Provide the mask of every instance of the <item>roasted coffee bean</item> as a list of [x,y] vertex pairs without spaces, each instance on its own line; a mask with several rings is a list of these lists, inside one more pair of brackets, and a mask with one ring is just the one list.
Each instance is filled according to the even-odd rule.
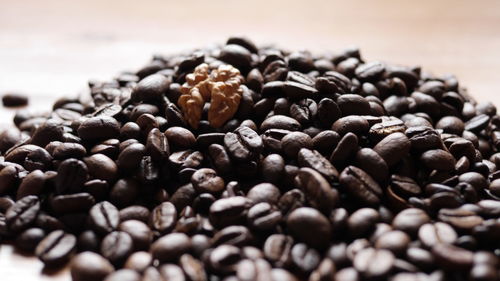
[[68,213],[85,212],[87,211],[94,205],[95,201],[94,197],[88,193],[74,193],[76,194],[64,195],[60,195],[56,196],[50,200],[50,204],[55,213],[60,214]]
[[334,132],[335,131],[341,135],[344,135],[350,132],[358,135],[365,134],[369,129],[369,124],[367,120],[362,116],[351,115],[353,116],[346,116],[339,119],[334,122],[331,128]]
[[82,161],[75,159],[72,158],[65,160],[59,165],[55,184],[56,184],[56,190],[59,194],[66,193],[71,193],[78,192],[82,189],[83,185],[87,179],[88,175],[88,168],[86,164]]
[[117,176],[118,171],[118,167],[114,161],[107,156],[103,154],[95,154],[85,158],[83,160],[87,167],[89,175],[91,178],[103,180],[111,182],[114,181]]
[[335,148],[330,156],[330,162],[335,166],[339,168],[345,166],[350,157],[351,157],[359,150],[358,143],[358,138],[355,134],[351,133],[346,133],[339,142],[336,148]]
[[358,252],[355,256],[353,261],[353,265],[356,270],[363,276],[368,279],[382,278],[388,274],[392,269],[394,265],[395,259],[394,255],[390,251],[381,249],[367,248]]
[[212,239],[212,246],[218,246],[223,244],[227,244],[240,247],[250,244],[253,240],[253,236],[249,229],[243,226],[231,226],[221,229]]
[[290,117],[282,115],[273,115],[263,121],[260,127],[260,132],[264,132],[270,129],[279,129],[291,131],[296,131],[300,129],[301,127],[300,123],[294,119]]
[[44,230],[40,228],[33,227],[26,230],[19,234],[15,241],[15,244],[19,249],[32,253],[39,243],[45,236],[46,235]]
[[157,128],[153,128],[148,134],[146,142],[146,151],[154,160],[158,162],[165,161],[168,157],[170,153],[169,143],[167,137]]
[[365,204],[372,205],[378,205],[383,192],[378,183],[365,172],[357,167],[351,166],[347,166],[342,172],[339,179],[341,186],[343,186],[347,192]]
[[473,132],[473,133],[477,133],[484,129],[488,124],[490,120],[490,116],[483,114],[474,117],[465,123],[465,130]]
[[259,230],[272,230],[279,223],[282,218],[281,212],[268,203],[264,202],[255,205],[249,209],[247,216],[247,220],[249,225],[253,228]]
[[377,239],[375,243],[375,247],[379,249],[386,249],[391,251],[394,255],[399,256],[403,255],[406,251],[407,248],[411,241],[410,237],[405,233],[401,231],[396,230],[394,231],[390,231],[383,234]]
[[354,237],[360,237],[366,234],[374,228],[376,223],[380,220],[380,216],[375,209],[369,208],[361,208],[350,215],[347,221],[347,225],[350,234]]
[[423,245],[427,247],[431,248],[439,243],[452,244],[456,241],[457,237],[456,233],[451,226],[445,223],[437,222],[432,224],[428,223],[421,226],[418,233],[419,238]]
[[283,151],[288,157],[293,159],[297,157],[298,152],[303,148],[312,148],[312,140],[310,136],[304,133],[300,132],[291,132],[283,137],[281,140],[281,147]]
[[326,217],[315,209],[306,207],[300,207],[291,212],[287,219],[287,225],[293,236],[314,248],[320,248],[325,247],[328,243],[328,238],[331,234],[331,227],[330,223]]
[[45,264],[45,266],[51,267],[60,265],[68,261],[71,256],[75,250],[76,246],[76,237],[61,230],[57,230],[52,232],[41,241],[36,248],[35,253],[38,258]]
[[254,204],[256,204],[262,202],[267,202],[271,204],[275,204],[277,203],[279,199],[281,194],[279,190],[275,185],[268,183],[262,183],[252,187],[248,192],[247,194],[247,198]]
[[281,155],[277,154],[270,154],[264,158],[261,163],[261,172],[264,179],[271,182],[275,183],[281,180],[284,173],[285,161]]
[[139,165],[143,157],[146,153],[146,148],[143,144],[139,143],[135,143],[130,145],[125,148],[119,153],[118,158],[116,163],[118,167],[121,171],[129,172],[135,170]]
[[411,145],[410,141],[406,135],[402,133],[398,132],[397,133],[393,133],[389,135],[383,139],[379,142],[377,144],[373,149],[376,152],[384,159],[388,166],[391,166],[397,163],[405,156],[406,156],[410,149]]
[[471,267],[473,262],[473,254],[466,250],[452,245],[440,243],[432,247],[432,252],[436,261],[438,265],[442,266],[446,270],[462,270],[467,269]]
[[191,178],[191,182],[196,190],[200,193],[206,192],[211,193],[218,193],[223,190],[225,186],[224,181],[221,177],[217,176],[217,172],[212,169],[207,168],[203,168],[198,170],[193,174]]
[[318,252],[313,248],[309,248],[305,243],[299,243],[294,245],[291,251],[291,254],[293,265],[297,268],[302,272],[309,273],[317,267],[320,262],[320,256]]
[[132,237],[133,245],[135,251],[140,250],[148,250],[153,238],[153,234],[148,226],[143,222],[136,220],[128,220],[121,223],[118,227],[119,230],[128,234]]
[[331,128],[332,124],[336,121],[342,116],[342,112],[340,110],[339,106],[333,100],[328,98],[323,98],[318,104],[318,112],[317,110],[319,124],[324,128]]
[[469,231],[483,222],[483,219],[472,211],[470,211],[463,209],[442,209],[439,211],[438,218],[439,220],[449,224],[459,230]]
[[247,127],[240,127],[233,132],[235,133],[227,133],[224,139],[224,144],[230,155],[237,161],[245,161],[254,158],[259,154],[263,147],[263,143],[261,138],[256,132],[251,129]]
[[104,280],[107,281],[140,281],[141,279],[141,275],[135,271],[134,270],[126,269],[120,269],[108,275]]
[[333,131],[329,130],[326,130],[319,133],[312,139],[313,147],[314,149],[318,151],[322,154],[328,156],[329,156],[335,147],[336,147],[340,140],[340,135],[337,133]]
[[137,272],[142,273],[146,271],[148,267],[152,265],[153,261],[152,255],[150,253],[142,251],[132,253],[127,260],[124,265],[124,268],[133,270]]
[[193,133],[185,128],[181,127],[171,127],[165,131],[165,135],[168,139],[168,143],[171,143],[175,148],[180,149],[187,149],[193,147],[197,140]]
[[111,274],[114,270],[113,266],[106,259],[99,255],[91,252],[82,252],[72,259],[70,267],[71,275],[72,279],[76,281],[100,281],[104,279],[107,275]]
[[97,204],[92,207],[89,212],[89,218],[92,225],[95,231],[103,235],[115,230],[118,226],[120,219],[119,213],[115,206],[108,202],[104,201]]
[[220,60],[225,62],[239,69],[242,73],[246,74],[250,70],[251,64],[251,54],[249,50],[244,47],[240,45],[232,44],[228,44],[223,47],[220,53],[219,58]]
[[118,121],[112,117],[106,116],[98,116],[89,118],[82,123],[78,128],[78,136],[86,141],[95,141],[109,139],[118,137],[120,132],[120,125]]
[[389,173],[389,169],[384,159],[376,152],[372,149],[368,148],[363,148],[357,151],[355,158],[356,165],[360,168],[365,171],[376,180],[379,182],[383,182],[387,177]]
[[43,172],[39,170],[35,170],[29,174],[25,177],[24,177],[19,186],[16,197],[18,200],[29,195],[40,195],[44,189],[46,180],[46,176]]
[[168,89],[170,84],[170,80],[163,75],[159,74],[152,74],[142,79],[136,86],[131,94],[131,98],[137,101],[152,101],[161,99]]
[[297,174],[295,178],[296,185],[303,191],[306,196],[306,198],[313,207],[317,208],[323,212],[328,213],[335,207],[339,200],[339,198],[337,190],[332,188],[331,186],[325,179],[321,174],[310,168],[301,168]]
[[15,92],[11,93],[3,94],[2,99],[3,106],[8,107],[14,107],[23,106],[27,105],[29,100],[27,96],[21,93],[17,93]]
[[28,196],[24,197],[18,201],[5,212],[5,218],[8,228],[15,233],[23,230],[27,228],[34,223],[40,210],[40,203],[37,197],[33,195]]
[[153,257],[163,263],[177,260],[181,255],[189,251],[191,247],[191,243],[190,239],[186,234],[180,233],[172,233],[162,237],[152,244],[151,250]]
[[374,141],[374,142],[378,142],[382,140],[384,138],[393,133],[399,132],[404,133],[406,129],[406,126],[405,126],[403,121],[397,118],[386,120],[381,121],[383,122],[377,123],[370,128],[369,133],[370,139]]
[[298,154],[298,162],[300,166],[304,167],[308,167],[314,169],[322,175],[328,180],[332,182],[338,179],[339,174],[335,167],[324,157],[317,151],[313,150],[310,150],[306,148],[302,148]]
[[316,116],[316,115],[318,111],[318,107],[315,101],[310,99],[303,99],[298,102],[291,105],[290,108],[290,116],[298,121],[303,125],[310,123]]
[[105,236],[102,241],[100,249],[100,253],[106,258],[113,264],[118,266],[123,264],[130,254],[132,253],[134,245],[133,244],[133,240],[131,236],[125,232],[119,231],[113,231]]
[[431,169],[442,170],[446,171],[453,170],[455,167],[456,162],[453,156],[449,152],[439,149],[431,150],[425,152],[421,155],[420,159],[425,166]]
[[139,192],[140,185],[135,179],[124,178],[117,181],[111,189],[109,196],[110,201],[114,204],[120,207],[127,206],[131,205],[135,199]]
[[152,211],[151,216],[151,224],[153,228],[163,234],[169,233],[175,226],[177,219],[177,211],[175,207],[172,203],[168,202],[164,202],[158,206]]

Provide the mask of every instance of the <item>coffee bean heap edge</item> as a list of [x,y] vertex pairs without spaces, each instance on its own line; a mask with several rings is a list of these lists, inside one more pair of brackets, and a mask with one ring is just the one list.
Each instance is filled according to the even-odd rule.
[[[62,98],[56,101],[51,112],[42,115],[20,110],[14,117],[15,128],[5,129],[0,135],[0,234],[2,241],[14,243],[21,252],[34,253],[49,269],[70,264],[72,279],[78,281],[109,280],[304,280],[317,281],[340,280],[499,280],[500,228],[500,118],[493,103],[474,101],[454,76],[435,76],[412,67],[365,61],[356,48],[317,57],[306,51],[291,52],[273,47],[258,47],[247,38],[233,37],[224,45],[171,56],[155,56],[149,64],[135,72],[123,72],[110,82],[89,81],[89,98]],[[218,128],[213,128],[207,119],[211,101],[205,102],[198,126],[189,126],[177,103],[187,76],[202,63],[212,70],[221,67],[235,67],[242,74],[241,99],[234,117]]]

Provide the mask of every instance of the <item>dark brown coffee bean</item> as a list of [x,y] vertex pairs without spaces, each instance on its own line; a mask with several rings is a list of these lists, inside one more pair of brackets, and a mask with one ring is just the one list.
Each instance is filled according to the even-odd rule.
[[215,170],[207,168],[203,168],[198,170],[193,174],[191,178],[191,182],[196,190],[200,193],[206,192],[215,194],[221,192],[225,186],[224,181],[221,177],[217,176],[217,174]]
[[315,118],[318,111],[318,107],[315,101],[310,99],[304,99],[292,104],[290,107],[290,116],[295,119],[300,123],[303,125],[313,122],[311,121]]
[[23,94],[13,92],[15,93],[9,93],[5,94],[2,96],[2,100],[3,106],[8,107],[12,107],[23,106],[27,105],[29,100],[27,96]]
[[374,228],[376,223],[380,220],[380,216],[375,209],[369,208],[361,208],[356,211],[350,215],[347,221],[347,225],[350,234],[354,237],[360,237],[366,234]]
[[399,133],[394,133],[389,135],[380,141],[373,149],[376,152],[384,159],[388,166],[391,166],[395,164],[400,161],[403,157],[407,155],[410,149],[411,144],[410,141],[406,135],[398,132]]
[[465,130],[473,132],[473,133],[477,133],[486,128],[490,120],[490,116],[483,114],[474,117],[465,123]]
[[45,232],[43,229],[34,227],[26,230],[19,234],[15,241],[15,245],[20,249],[28,252],[31,253],[33,252],[38,244],[45,236]]
[[342,116],[342,112],[340,110],[339,106],[333,100],[328,98],[323,98],[318,104],[318,120],[321,127],[326,128],[331,128],[332,124],[336,121]]
[[332,182],[338,179],[339,174],[335,167],[324,157],[318,152],[314,150],[310,150],[306,148],[302,148],[298,154],[298,162],[300,166],[312,168],[318,172],[331,182]]
[[38,170],[34,170],[34,171],[27,175],[21,182],[17,191],[16,197],[18,200],[29,195],[40,195],[44,189],[46,180],[46,176],[42,171]]
[[343,116],[354,115],[370,115],[370,106],[367,100],[363,97],[359,95],[353,94],[344,94],[337,99],[337,103],[341,111]]
[[180,233],[172,233],[162,237],[152,244],[151,250],[153,257],[163,263],[177,260],[181,255],[189,251],[191,247],[191,243],[190,239],[186,234]]
[[378,78],[382,75],[385,70],[385,65],[379,62],[370,62],[372,63],[368,63],[362,64],[356,68],[355,73],[355,74],[360,80],[367,81],[374,80]]
[[253,240],[253,236],[249,229],[243,226],[229,226],[222,229],[218,232],[216,234],[212,239],[212,246],[218,246],[223,244],[227,244],[240,247],[250,244]]
[[284,173],[285,161],[281,155],[277,154],[270,154],[264,158],[261,163],[261,172],[264,180],[275,183],[281,180]]
[[431,248],[436,245],[441,243],[448,244],[452,244],[457,240],[457,235],[453,228],[449,225],[445,223],[437,222],[432,224],[428,223],[421,226],[418,232],[418,235],[420,240],[424,246]]
[[118,226],[120,218],[119,213],[115,206],[108,202],[104,201],[97,204],[92,207],[89,212],[89,218],[92,225],[95,231],[103,235],[115,230]]
[[135,143],[128,146],[122,150],[119,154],[117,162],[116,162],[119,169],[123,171],[129,172],[135,170],[139,165],[142,158],[146,153],[146,148],[143,144],[139,143]]
[[249,50],[239,45],[233,44],[228,44],[223,47],[219,56],[220,60],[229,64],[237,68],[246,75],[250,69],[251,65],[251,54]]
[[341,184],[347,192],[365,204],[372,205],[378,205],[380,202],[380,198],[382,195],[382,190],[376,181],[371,178],[367,173],[360,169],[356,167],[352,166],[347,166],[342,172],[339,179]]
[[431,149],[441,148],[443,144],[438,132],[429,127],[419,126],[415,126],[417,127],[412,127],[407,129],[405,133],[409,138],[411,143],[411,149],[418,151],[423,151]]
[[406,126],[405,126],[403,121],[397,118],[392,119],[384,120],[382,122],[378,123],[377,123],[370,128],[369,133],[370,139],[374,141],[374,142],[378,142],[382,140],[384,138],[393,133],[399,132],[404,133],[406,129]]
[[82,161],[72,158],[62,161],[58,168],[56,180],[56,190],[58,194],[67,193],[72,193],[81,191],[83,185],[87,179],[88,175],[88,169],[86,164]]
[[331,128],[334,132],[335,131],[341,135],[344,135],[350,132],[359,135],[364,134],[368,131],[370,126],[367,120],[362,116],[345,116],[335,121]]
[[367,248],[358,252],[355,256],[353,263],[354,268],[363,276],[368,279],[382,278],[388,274],[392,269],[394,265],[395,259],[394,255],[390,251],[381,249]]
[[351,157],[357,152],[358,148],[358,139],[356,135],[352,133],[348,133],[344,135],[330,156],[330,162],[335,166],[340,168],[347,164],[347,160]]
[[284,91],[287,96],[288,97],[292,99],[314,98],[318,93],[318,92],[314,87],[300,83],[291,81],[286,81],[284,87]]
[[120,125],[118,121],[112,117],[104,116],[100,116],[96,117],[92,117],[84,121],[78,128],[78,136],[87,141],[96,141],[109,139],[118,137],[120,132]]
[[357,152],[355,157],[356,165],[360,168],[365,171],[376,180],[379,182],[386,180],[389,173],[389,169],[385,161],[378,153],[373,150],[369,148],[362,148]]
[[247,216],[247,221],[250,227],[254,228],[254,229],[266,231],[267,230],[271,230],[282,220],[282,215],[280,211],[276,208],[266,202],[262,202],[255,205],[249,209]]
[[260,132],[264,132],[270,129],[279,129],[291,131],[296,131],[300,130],[301,126],[299,122],[294,119],[287,116],[281,115],[273,115],[263,121],[260,127]]
[[169,143],[170,143],[175,147],[178,149],[185,149],[192,148],[196,142],[197,141],[193,133],[185,128],[181,127],[171,127],[165,131],[165,135],[167,138]]
[[317,248],[325,247],[328,243],[331,232],[331,227],[330,223],[326,217],[315,209],[306,207],[301,207],[291,212],[287,219],[287,225],[293,236],[311,246]]
[[431,169],[434,169],[448,171],[454,169],[456,163],[454,157],[449,152],[439,149],[431,150],[425,152],[421,155],[420,159],[425,166]]
[[101,281],[108,275],[114,271],[113,267],[108,260],[97,254],[90,252],[84,252],[79,254],[72,259],[70,267],[71,275],[72,279],[76,281]]
[[111,189],[109,196],[110,201],[117,206],[122,207],[131,205],[134,201],[139,192],[140,185],[135,179],[124,178],[117,181]]
[[149,155],[157,162],[162,162],[169,158],[170,152],[169,143],[166,136],[157,128],[153,128],[148,134],[146,142],[146,150]]
[[132,253],[134,245],[133,244],[133,240],[130,235],[125,232],[119,231],[113,231],[105,236],[102,241],[100,249],[100,253],[114,265],[122,265],[131,253]]
[[143,222],[136,220],[128,220],[121,223],[118,228],[119,230],[129,234],[133,242],[133,246],[135,251],[140,250],[148,250],[153,238],[153,234],[148,226]]
[[153,74],[144,78],[138,83],[134,89],[131,94],[131,98],[137,101],[151,101],[160,100],[166,93],[169,88],[171,82],[168,78],[163,75],[159,74]]
[[320,261],[320,254],[313,248],[309,248],[305,243],[299,243],[294,245],[291,251],[291,254],[293,265],[297,268],[302,272],[309,273],[313,270],[319,265]]
[[63,129],[61,125],[54,121],[48,120],[36,128],[31,137],[31,144],[37,145],[41,147],[44,147],[52,141],[61,141],[63,138]]
[[375,243],[375,247],[379,249],[385,249],[391,251],[394,255],[399,256],[403,255],[406,251],[407,248],[411,241],[410,237],[406,233],[401,231],[396,230],[394,231],[390,231],[383,234],[377,239]]
[[473,260],[473,254],[466,250],[449,244],[439,243],[432,248],[432,252],[438,265],[442,266],[445,270],[463,270],[468,269],[472,266]]
[[235,133],[227,133],[224,139],[224,144],[229,153],[235,160],[240,162],[249,160],[256,157],[259,154],[263,147],[263,143],[261,138],[256,132],[251,129],[247,127],[240,127],[233,132]]
[[61,230],[57,230],[52,232],[41,241],[36,248],[35,253],[36,255],[46,266],[51,267],[60,265],[68,261],[71,256],[75,250],[76,246],[76,238],[73,234],[68,234]]
[[267,202],[271,204],[275,204],[278,202],[279,198],[281,195],[280,191],[275,185],[268,183],[262,183],[252,187],[248,192],[247,194],[247,198],[254,204],[256,204],[262,202]]
[[164,202],[158,206],[152,211],[151,216],[151,224],[154,229],[158,231],[162,234],[168,233],[174,228],[177,221],[177,212],[174,205],[169,202]]
[[32,195],[24,197],[18,201],[6,211],[5,215],[5,219],[9,229],[13,232],[16,233],[25,229],[32,225],[35,221],[40,210],[40,203],[37,197]]
[[50,204],[55,213],[60,214],[68,213],[85,212],[87,211],[94,205],[95,201],[94,197],[88,193],[76,193],[74,194],[66,195],[62,195],[56,196],[50,200]]
[[283,137],[281,140],[281,147],[286,155],[294,160],[296,158],[299,151],[303,148],[312,148],[312,140],[310,136],[304,133],[300,132],[291,132]]
[[325,179],[321,174],[310,168],[301,168],[297,174],[295,178],[296,185],[303,191],[307,199],[312,206],[320,210],[325,213],[329,213],[335,206],[339,202],[338,194],[337,190],[333,189],[329,183]]
[[478,225],[482,224],[483,220],[480,216],[476,215],[474,212],[463,209],[442,209],[439,211],[438,218],[439,220],[449,224],[455,228],[460,230],[469,231]]
[[141,279],[141,275],[135,271],[134,270],[126,269],[121,269],[112,273],[105,278],[104,281],[140,281]]

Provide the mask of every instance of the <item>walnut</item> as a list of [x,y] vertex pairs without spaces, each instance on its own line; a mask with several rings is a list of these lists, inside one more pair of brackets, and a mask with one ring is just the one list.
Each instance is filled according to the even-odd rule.
[[208,113],[208,120],[211,126],[216,128],[220,127],[227,121],[234,116],[238,108],[241,99],[242,91],[239,85],[243,82],[243,78],[240,74],[239,70],[230,65],[221,65],[209,73],[209,69],[207,64],[202,64],[195,68],[194,72],[186,76],[186,82],[181,88],[181,95],[178,101],[179,106],[183,112],[186,121],[194,128],[198,128],[198,123],[201,118],[203,107],[206,102],[210,101],[210,107]]

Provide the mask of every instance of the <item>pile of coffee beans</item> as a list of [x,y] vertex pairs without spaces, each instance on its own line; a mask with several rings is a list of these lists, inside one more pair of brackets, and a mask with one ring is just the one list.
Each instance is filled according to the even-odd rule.
[[[123,72],[111,81],[89,83],[90,98],[63,98],[56,101],[50,113],[35,115],[21,110],[14,118],[15,127],[0,133],[0,235],[3,241],[15,244],[19,250],[35,254],[48,268],[70,265],[72,278],[77,281],[188,280],[194,281],[299,280],[319,281],[342,280],[499,280],[500,225],[500,117],[493,103],[473,101],[454,76],[434,76],[417,68],[365,61],[356,48],[317,57],[306,51],[292,52],[272,47],[257,48],[249,39],[233,37],[224,45],[171,56],[155,56],[149,64],[135,72]],[[220,128],[212,128],[207,120],[208,101],[196,130],[188,125],[177,103],[186,76],[204,62],[213,70],[226,63],[236,67],[244,78],[241,100],[236,114]]]

